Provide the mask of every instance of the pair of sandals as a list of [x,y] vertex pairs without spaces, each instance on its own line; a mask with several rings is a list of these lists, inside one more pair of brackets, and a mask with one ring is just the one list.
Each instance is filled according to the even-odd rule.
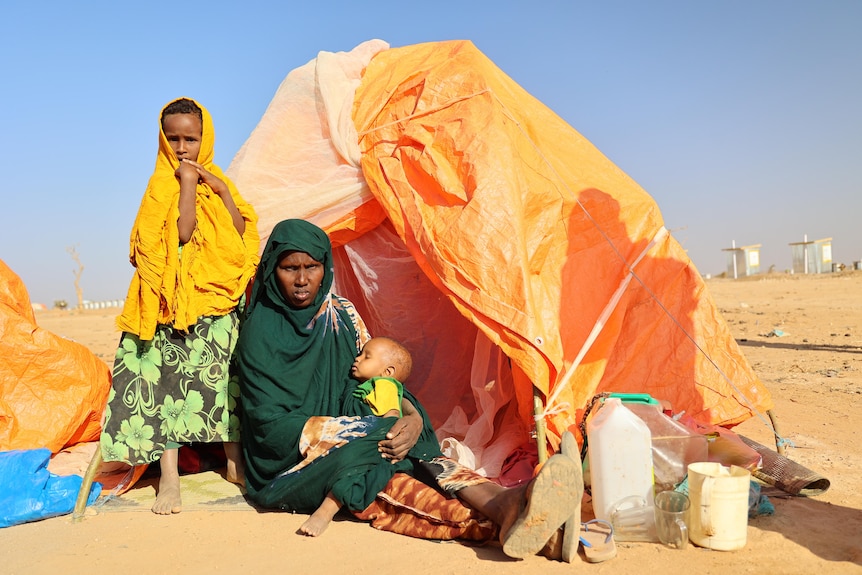
[[561,453],[553,455],[543,465],[529,487],[526,505],[515,522],[502,539],[504,552],[508,557],[521,558],[544,551],[548,556],[570,562],[577,556],[578,547],[583,546],[586,561],[597,563],[613,558],[617,552],[613,537],[613,528],[609,522],[597,519],[584,523],[580,523],[580,510],[584,487],[580,454],[575,438],[568,430],[562,437]]

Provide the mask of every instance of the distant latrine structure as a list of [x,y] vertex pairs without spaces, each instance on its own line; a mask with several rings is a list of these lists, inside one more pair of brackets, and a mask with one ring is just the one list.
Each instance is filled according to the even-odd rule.
[[817,240],[809,241],[806,234],[802,242],[790,243],[792,254],[792,272],[807,274],[828,273],[833,271],[832,244],[832,238],[826,238]]
[[737,247],[734,240],[732,247],[721,250],[727,252],[727,276],[734,279],[754,275],[760,272],[760,250],[761,244],[757,244]]

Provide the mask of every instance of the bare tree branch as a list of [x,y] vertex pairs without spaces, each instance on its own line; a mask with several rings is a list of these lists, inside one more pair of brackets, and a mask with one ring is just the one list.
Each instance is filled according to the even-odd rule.
[[81,277],[83,273],[84,267],[80,260],[75,246],[71,246],[66,249],[78,266],[77,270],[72,270],[75,277],[74,285],[77,297],[77,310],[83,310],[83,291],[80,282]]

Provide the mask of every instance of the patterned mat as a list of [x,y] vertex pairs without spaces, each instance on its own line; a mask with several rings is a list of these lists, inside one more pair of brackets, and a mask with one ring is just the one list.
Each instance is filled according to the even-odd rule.
[[830,488],[830,480],[795,462],[767,447],[744,436],[740,435],[741,440],[760,454],[762,458],[762,467],[752,472],[754,477],[765,483],[792,495],[805,496],[814,496],[824,494]]
[[[205,510],[232,511],[246,511],[255,508],[246,498],[244,488],[229,482],[217,471],[208,471],[200,473],[184,475],[180,478],[183,507],[183,511]],[[131,489],[119,496],[115,496],[109,493],[100,497],[91,507],[99,513],[108,512],[143,511],[149,512],[155,499],[158,477],[139,480]]]

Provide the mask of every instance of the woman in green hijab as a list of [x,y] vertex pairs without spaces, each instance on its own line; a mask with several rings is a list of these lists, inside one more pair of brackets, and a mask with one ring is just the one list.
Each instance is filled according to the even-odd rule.
[[[343,400],[350,382],[350,367],[369,335],[351,302],[331,292],[333,280],[331,244],[323,230],[304,220],[287,220],[275,226],[264,251],[240,337],[238,362],[241,379],[243,446],[247,464],[247,486],[250,497],[263,507],[311,513],[330,491],[351,510],[363,510],[397,471],[409,471],[412,463],[405,457],[405,441],[413,456],[429,459],[441,455],[431,426],[415,399],[408,394],[404,419],[347,417],[335,420],[343,414]],[[305,430],[308,435],[324,425],[338,447],[338,454],[320,458],[310,463],[305,461],[299,444]],[[386,435],[393,427],[399,441],[387,440]],[[392,463],[382,458],[380,448]]]
[[[371,504],[397,471],[421,474],[498,525],[506,554],[517,558],[538,552],[581,502],[580,466],[564,455],[551,457],[531,484],[508,490],[443,457],[429,420],[418,400],[405,388],[401,418],[379,418],[369,412],[344,414],[352,390],[349,373],[354,360],[370,335],[351,302],[333,293],[333,261],[330,241],[324,231],[307,221],[292,219],[276,224],[264,248],[237,349],[241,391],[242,441],[246,464],[246,485],[250,498],[260,506],[311,514],[329,495],[353,512],[360,512]],[[332,446],[326,454],[308,461],[304,454],[310,441],[318,445],[326,441]]]

